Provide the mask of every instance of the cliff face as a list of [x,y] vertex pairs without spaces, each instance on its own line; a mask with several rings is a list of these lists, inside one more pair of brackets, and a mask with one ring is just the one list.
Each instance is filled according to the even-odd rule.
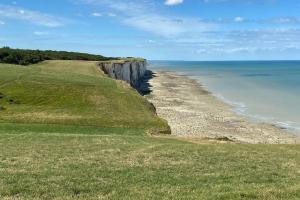
[[112,78],[120,80],[123,80],[129,83],[131,86],[136,88],[139,87],[141,79],[142,79],[145,74],[146,70],[147,61],[146,60],[142,61],[118,61],[102,62],[98,64],[103,72],[108,75]]

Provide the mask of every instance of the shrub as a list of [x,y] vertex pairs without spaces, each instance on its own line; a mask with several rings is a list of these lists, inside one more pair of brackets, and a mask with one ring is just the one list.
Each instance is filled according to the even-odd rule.
[[16,64],[23,65],[28,65],[37,63],[46,60],[76,60],[97,61],[102,61],[114,59],[116,58],[113,58],[105,57],[100,55],[96,55],[84,53],[71,52],[61,51],[53,51],[49,50],[45,51],[37,50],[13,49],[12,49],[8,47],[2,47],[4,48],[0,48],[0,63]]

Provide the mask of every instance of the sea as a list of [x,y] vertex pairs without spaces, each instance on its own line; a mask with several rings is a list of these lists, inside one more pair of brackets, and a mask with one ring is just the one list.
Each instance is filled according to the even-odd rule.
[[173,71],[197,80],[208,90],[215,96],[226,103],[232,105],[232,110],[241,115],[245,116],[254,121],[261,122],[270,123],[293,132],[300,135],[300,61],[149,61],[149,69],[156,70]]

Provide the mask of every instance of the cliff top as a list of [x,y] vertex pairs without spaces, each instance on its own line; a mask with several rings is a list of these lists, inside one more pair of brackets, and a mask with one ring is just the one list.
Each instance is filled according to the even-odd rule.
[[128,58],[121,58],[110,60],[100,61],[100,63],[117,63],[122,64],[128,62],[143,62],[147,60],[143,58],[142,58],[126,57]]

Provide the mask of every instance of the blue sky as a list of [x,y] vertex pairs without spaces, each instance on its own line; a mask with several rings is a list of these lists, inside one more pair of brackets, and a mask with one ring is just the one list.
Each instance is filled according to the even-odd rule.
[[300,59],[300,0],[294,0],[50,0],[0,0],[0,45],[18,48],[65,50],[93,53],[109,56],[136,56],[151,59],[176,60],[249,60]]

